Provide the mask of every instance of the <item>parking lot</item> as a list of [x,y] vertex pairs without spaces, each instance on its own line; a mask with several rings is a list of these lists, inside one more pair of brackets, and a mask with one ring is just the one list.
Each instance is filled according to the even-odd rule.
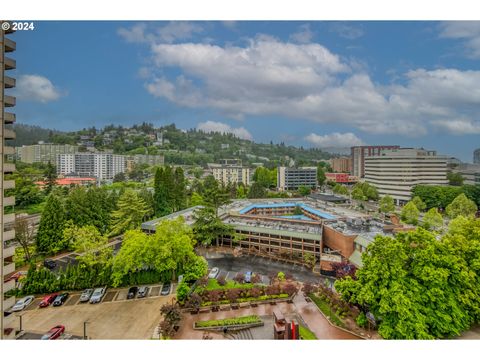
[[80,292],[72,292],[63,306],[58,307],[38,308],[41,298],[37,298],[21,313],[23,330],[32,334],[43,334],[54,326],[60,324],[66,327],[65,333],[71,334],[74,338],[83,336],[84,322],[86,322],[87,336],[93,339],[150,339],[154,329],[160,321],[160,307],[173,300],[176,286],[172,284],[170,295],[160,296],[161,284],[150,285],[150,290],[147,297],[126,300],[128,288],[114,289],[108,289],[100,304],[79,303]]

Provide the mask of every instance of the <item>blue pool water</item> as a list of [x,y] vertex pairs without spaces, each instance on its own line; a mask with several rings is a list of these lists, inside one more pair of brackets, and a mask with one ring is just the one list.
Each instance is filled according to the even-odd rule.
[[277,216],[275,217],[284,218],[298,220],[309,220],[311,221],[312,219],[304,215],[286,215],[284,216]]

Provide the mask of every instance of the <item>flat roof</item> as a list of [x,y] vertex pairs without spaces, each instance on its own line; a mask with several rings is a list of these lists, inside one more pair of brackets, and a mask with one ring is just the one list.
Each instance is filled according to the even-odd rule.
[[162,221],[165,220],[174,219],[178,217],[179,216],[187,216],[192,215],[195,210],[203,208],[203,206],[202,205],[199,205],[179,211],[162,217],[153,219],[149,221],[142,223],[141,228],[144,229],[151,230],[155,230],[157,225]]
[[355,250],[349,258],[349,261],[358,267],[363,267],[362,254],[360,251],[356,250]]
[[252,204],[244,208],[239,211],[240,214],[244,214],[254,209],[259,208],[273,208],[290,207],[294,207],[298,206],[302,208],[302,209],[325,219],[332,220],[337,218],[330,214],[320,211],[302,203],[286,203],[264,204]]

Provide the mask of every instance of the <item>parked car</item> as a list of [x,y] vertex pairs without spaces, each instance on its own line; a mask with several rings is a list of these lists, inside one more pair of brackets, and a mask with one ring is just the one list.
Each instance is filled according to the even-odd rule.
[[45,259],[43,263],[44,267],[47,267],[45,268],[52,270],[50,269],[54,269],[57,265],[55,261],[51,259]]
[[16,282],[27,275],[27,271],[20,271],[13,274],[6,279],[5,278],[5,282],[8,282],[12,280],[15,280]]
[[41,340],[53,340],[57,339],[63,334],[65,330],[65,326],[61,325],[57,325],[51,329],[41,337]]
[[215,267],[211,269],[209,273],[208,278],[213,279],[217,277],[219,273],[219,268]]
[[102,299],[106,291],[106,287],[102,287],[104,288],[96,288],[90,298],[89,302],[92,304],[101,302]]
[[52,304],[58,295],[57,293],[53,293],[55,294],[51,294],[44,297],[38,306],[42,308],[47,307]]
[[247,271],[245,274],[244,281],[246,283],[250,283],[252,278],[253,274],[251,271]]
[[92,289],[85,289],[81,294],[79,301],[82,302],[87,302],[89,301],[91,296],[92,296],[94,290]]
[[69,293],[65,293],[58,295],[55,299],[52,306],[60,306],[64,304],[67,299],[69,295]]
[[161,290],[161,295],[169,295],[170,293],[171,287],[171,283],[167,282],[168,283],[164,283]]
[[149,287],[145,286],[141,286],[138,290],[137,298],[143,298],[147,296],[149,291]]
[[132,287],[128,290],[127,299],[131,299],[135,298],[136,295],[138,290],[138,287],[134,286],[135,287]]
[[24,310],[27,306],[33,302],[34,298],[34,296],[29,295],[17,301],[15,305],[11,308],[11,311],[20,311]]

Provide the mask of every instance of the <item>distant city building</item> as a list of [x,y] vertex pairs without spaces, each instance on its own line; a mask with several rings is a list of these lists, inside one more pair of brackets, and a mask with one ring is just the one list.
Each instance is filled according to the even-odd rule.
[[[79,186],[86,185],[95,184],[97,180],[96,178],[86,177],[66,177],[64,178],[58,178],[56,181],[56,185],[61,186],[81,185]],[[42,187],[45,185],[45,181],[38,181],[34,183]]]
[[240,159],[221,159],[219,162],[219,164],[223,165],[242,166],[242,160]]
[[457,167],[462,164],[462,161],[457,158],[453,157],[449,157],[448,159],[447,157],[447,168],[449,169],[453,169]]
[[480,148],[475,150],[474,149],[473,158],[473,163],[476,164],[480,164]]
[[301,167],[297,168],[285,167],[278,167],[277,176],[277,187],[280,191],[291,190],[297,190],[299,186],[303,185],[310,187],[317,187],[317,167]]
[[353,176],[347,173],[325,173],[326,180],[331,181],[333,181],[337,183],[346,184],[350,184],[355,183],[359,181],[359,177]]
[[50,162],[54,165],[56,161],[57,155],[62,154],[73,154],[78,151],[79,146],[63,144],[39,143],[35,145],[29,145],[16,148],[17,159],[25,163],[31,164],[34,163],[46,163]]
[[331,159],[330,163],[333,171],[335,173],[350,173],[352,170],[352,158],[350,157],[343,157],[339,158],[335,158]]
[[451,170],[453,173],[457,173],[461,175],[464,179],[464,180],[463,184],[468,185],[480,185],[480,163],[478,164],[461,164],[457,166]]
[[404,148],[399,149],[387,150],[382,150],[379,155],[365,157],[365,181],[375,186],[378,190],[380,196],[389,195],[395,199],[398,203],[403,203],[411,200],[411,190],[413,186],[421,184],[426,185],[444,185],[448,184],[447,177],[447,157],[437,155],[435,151],[430,151],[422,149]]
[[164,155],[160,155],[140,154],[136,154],[138,155],[134,155],[126,156],[126,165],[127,171],[132,171],[134,166],[135,165],[142,164],[146,164],[150,166],[160,166],[164,165]]
[[215,179],[224,185],[236,183],[239,184],[241,183],[248,186],[250,185],[250,169],[247,167],[232,165],[209,164],[209,166]]
[[382,145],[378,146],[357,146],[351,147],[351,157],[352,161],[351,170],[351,174],[360,178],[363,178],[365,175],[365,158],[368,156],[374,156],[379,155],[382,150],[398,149],[400,147],[396,145]]
[[226,143],[228,144],[221,144],[221,148],[222,150],[227,149],[229,149],[230,145],[231,144]]
[[119,173],[126,173],[126,156],[122,155],[117,155],[109,153],[76,153],[74,154],[61,154],[57,156],[57,173],[63,175],[75,175],[81,177],[94,177],[100,180],[109,180]]

